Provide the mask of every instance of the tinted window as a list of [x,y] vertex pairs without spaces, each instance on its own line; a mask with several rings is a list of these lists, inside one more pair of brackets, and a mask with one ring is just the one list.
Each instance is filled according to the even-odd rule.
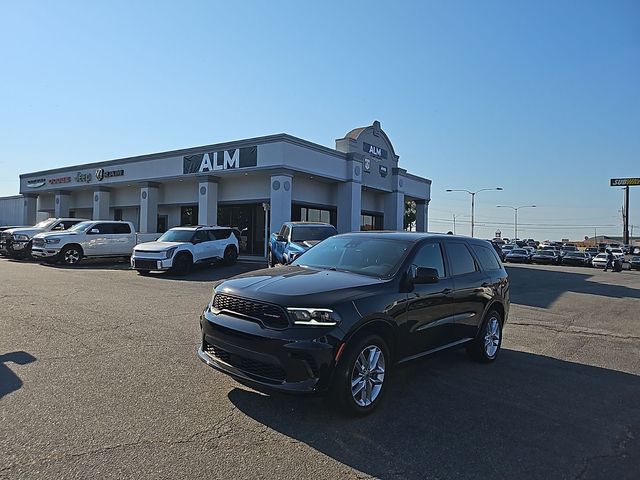
[[472,245],[472,248],[476,255],[483,270],[495,270],[501,268],[500,262],[495,253],[492,249],[479,245]]
[[418,267],[427,267],[436,269],[440,278],[445,277],[444,263],[441,248],[439,243],[430,243],[422,246],[414,258],[412,263]]
[[198,242],[204,242],[209,241],[209,236],[208,231],[204,230],[198,230],[194,236],[194,241]]
[[452,242],[446,244],[446,247],[451,268],[451,273],[453,276],[467,274],[476,271],[475,261],[464,243],[456,243]]
[[329,238],[310,249],[293,262],[293,265],[297,265],[349,272],[376,277],[387,277],[396,272],[411,246],[410,242],[372,237],[358,234],[359,235],[346,235]]
[[230,229],[218,229],[216,230],[211,230],[209,231],[209,235],[212,240],[220,240],[229,238],[231,231]]
[[130,234],[131,232],[130,226],[127,224],[113,224],[114,233],[117,234]]
[[283,235],[286,241],[287,240],[289,239],[290,230],[289,226],[285,226],[283,230],[284,231]]
[[334,227],[328,226],[329,227],[317,226],[297,226],[293,228],[291,241],[295,242],[323,240],[337,233]]
[[100,234],[109,234],[113,233],[113,224],[105,223],[101,223],[103,224],[97,224],[92,227],[91,228],[89,233],[90,233],[94,230],[98,230],[99,235]]
[[171,229],[163,234],[157,241],[164,242],[191,242],[193,237],[193,231],[189,230]]

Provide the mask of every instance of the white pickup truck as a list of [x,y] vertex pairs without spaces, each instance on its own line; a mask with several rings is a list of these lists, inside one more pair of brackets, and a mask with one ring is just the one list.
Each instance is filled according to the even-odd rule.
[[30,227],[17,227],[6,230],[0,233],[0,252],[14,258],[27,258],[31,257],[32,240],[35,235],[46,232],[56,232],[63,231],[84,220],[76,218],[49,218]]
[[159,235],[154,235],[150,238],[140,238],[131,222],[98,220],[81,222],[62,232],[54,232],[42,233],[34,236],[32,244],[31,253],[34,258],[40,258],[51,263],[61,262],[66,265],[75,266],[84,258],[130,257],[136,244],[140,241],[148,241]]

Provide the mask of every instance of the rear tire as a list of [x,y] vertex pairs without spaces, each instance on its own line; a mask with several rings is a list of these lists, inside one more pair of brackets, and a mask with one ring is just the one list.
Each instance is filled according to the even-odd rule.
[[234,246],[230,245],[230,246],[226,247],[224,254],[223,261],[224,265],[230,266],[235,264],[237,260],[238,254],[237,250]]
[[391,364],[391,358],[390,351],[385,341],[379,335],[370,334],[353,340],[347,347],[336,367],[327,400],[335,408],[350,416],[363,416],[372,412],[379,405],[385,391]]
[[71,245],[64,247],[60,254],[60,260],[64,265],[69,266],[75,266],[80,263],[83,257],[83,252],[80,246]]
[[193,265],[193,261],[189,255],[184,253],[180,253],[174,260],[171,270],[174,274],[181,276],[185,275],[189,272]]
[[480,362],[487,363],[494,361],[497,357],[501,348],[502,336],[502,327],[503,321],[501,315],[494,309],[488,312],[485,318],[476,338],[466,350],[473,359]]

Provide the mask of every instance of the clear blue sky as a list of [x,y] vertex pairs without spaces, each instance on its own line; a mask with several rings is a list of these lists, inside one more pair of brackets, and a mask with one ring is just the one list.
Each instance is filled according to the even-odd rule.
[[[395,146],[402,167],[433,180],[430,230],[445,231],[452,228],[451,215],[458,214],[457,233],[469,233],[469,195],[443,192],[446,188],[476,189],[501,185],[503,192],[482,192],[477,197],[477,236],[491,236],[497,227],[511,237],[513,212],[495,205],[539,205],[520,212],[520,236],[543,239],[576,238],[597,233],[620,234],[622,190],[608,186],[610,177],[640,176],[640,1],[604,1],[300,2],[22,1],[0,5],[0,196],[18,193],[18,173],[282,132],[286,132],[328,146],[352,128],[380,120]],[[631,190],[631,219],[640,237],[640,187]]]

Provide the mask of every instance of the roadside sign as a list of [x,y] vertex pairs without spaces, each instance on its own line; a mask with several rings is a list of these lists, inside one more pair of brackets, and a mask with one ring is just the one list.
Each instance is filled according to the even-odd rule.
[[610,186],[640,186],[640,178],[618,178],[616,179],[610,179]]

